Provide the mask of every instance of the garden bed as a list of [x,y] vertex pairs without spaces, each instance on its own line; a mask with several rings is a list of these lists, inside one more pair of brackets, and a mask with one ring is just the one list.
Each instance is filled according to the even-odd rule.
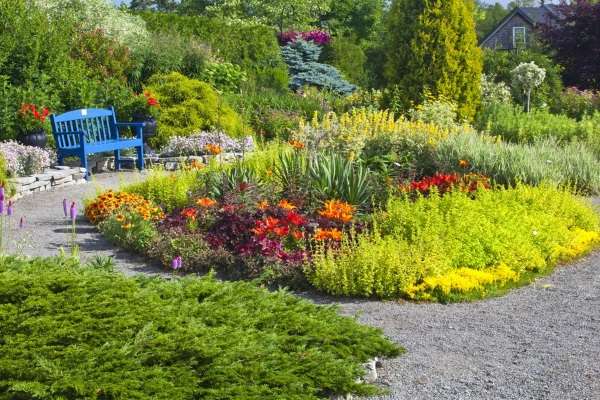
[[346,158],[324,152],[310,153],[297,140],[285,145],[272,146],[233,163],[212,163],[174,173],[154,170],[145,182],[126,187],[120,192],[105,192],[86,206],[86,215],[113,242],[161,262],[165,268],[181,273],[206,273],[213,270],[224,279],[250,279],[272,287],[285,286],[296,288],[315,287],[330,294],[385,298],[403,298],[446,302],[483,298],[529,282],[536,277],[549,272],[558,264],[586,254],[600,244],[600,219],[588,202],[564,189],[543,183],[536,187],[520,184],[504,186],[470,170],[469,160],[463,160],[458,167],[466,172],[440,173],[406,182],[394,182],[388,172],[378,172]]

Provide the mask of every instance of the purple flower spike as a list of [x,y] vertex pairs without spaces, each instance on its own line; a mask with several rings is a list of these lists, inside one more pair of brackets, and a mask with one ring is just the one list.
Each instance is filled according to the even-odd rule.
[[63,206],[64,216],[65,218],[68,217],[68,206],[67,199],[63,199]]
[[0,215],[3,214],[4,210],[4,200],[2,200],[4,199],[0,200]]
[[0,201],[2,201],[3,202],[5,198],[5,191],[4,186],[0,186]]
[[11,201],[9,201],[7,209],[7,215],[12,217],[14,209],[13,202]]
[[75,202],[73,202],[71,203],[70,212],[70,217],[73,222],[76,220],[77,214],[77,208]]
[[21,217],[19,223],[19,229],[24,229],[25,225],[25,222],[24,217]]
[[176,256],[172,261],[172,268],[173,270],[177,270],[182,268],[182,257],[180,256]]

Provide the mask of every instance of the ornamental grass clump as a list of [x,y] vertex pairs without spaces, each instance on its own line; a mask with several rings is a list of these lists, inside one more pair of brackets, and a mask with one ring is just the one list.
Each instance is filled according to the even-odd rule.
[[436,150],[433,154],[434,162],[439,170],[450,171],[464,171],[459,164],[461,160],[468,160],[470,164],[469,171],[482,174],[487,176],[497,183],[505,185],[513,185],[520,182],[532,185],[539,185],[545,182],[560,186],[567,187],[586,194],[595,194],[600,193],[600,162],[586,144],[578,143],[570,143],[562,145],[551,139],[542,140],[532,144],[517,144],[507,143],[482,135],[455,135],[439,142]]
[[424,300],[451,301],[482,297],[511,286],[528,282],[537,275],[549,272],[557,264],[581,256],[600,244],[600,218],[587,202],[564,191],[547,186],[535,187],[520,185],[515,188],[499,190],[480,190],[475,195],[458,190],[448,192],[442,196],[434,192],[425,197],[397,197],[390,199],[385,210],[375,213],[372,231],[343,240],[340,248],[323,250],[314,255],[309,279],[315,286],[332,294],[388,298],[401,297]]
[[4,257],[0,263],[0,321],[0,392],[11,398],[60,399],[206,399],[323,399],[348,393],[365,395],[377,393],[377,388],[356,380],[364,374],[361,364],[377,356],[393,357],[402,350],[384,337],[379,329],[359,325],[354,319],[340,316],[334,308],[318,306],[282,291],[272,293],[247,283],[221,283],[211,277],[168,280],[144,277],[131,278],[102,269],[81,267],[74,260],[61,258],[24,260]]

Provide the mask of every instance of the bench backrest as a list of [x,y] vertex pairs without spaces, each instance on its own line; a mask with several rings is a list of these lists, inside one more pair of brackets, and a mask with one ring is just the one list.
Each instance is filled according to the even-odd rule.
[[100,143],[116,139],[118,134],[114,109],[115,108],[111,107],[107,109],[83,109],[71,111],[60,115],[50,115],[52,129],[57,148],[62,149],[77,148],[82,146],[79,142],[79,136],[78,132],[84,132],[84,135],[86,143]]

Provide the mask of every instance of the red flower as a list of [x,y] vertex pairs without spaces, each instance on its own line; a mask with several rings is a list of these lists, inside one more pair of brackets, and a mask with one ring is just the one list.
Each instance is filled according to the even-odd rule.
[[287,221],[291,224],[296,226],[300,226],[304,225],[306,221],[305,221],[304,217],[303,217],[295,212],[289,212],[286,217]]

